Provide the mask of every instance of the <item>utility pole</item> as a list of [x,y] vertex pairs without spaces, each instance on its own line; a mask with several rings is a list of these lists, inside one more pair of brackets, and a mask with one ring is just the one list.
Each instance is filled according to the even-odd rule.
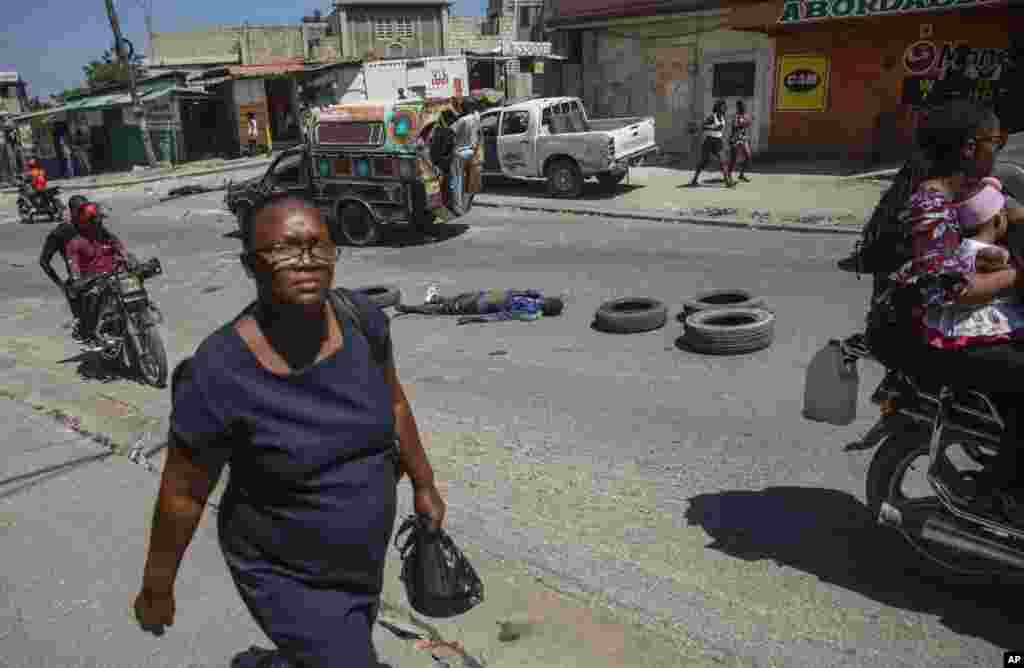
[[152,146],[144,110],[139,99],[136,87],[134,67],[125,51],[124,39],[121,34],[119,22],[112,0],[105,0],[107,12],[115,39],[115,49],[120,63],[128,69],[129,87],[133,111],[136,115],[147,162],[150,167],[156,166],[157,161]]

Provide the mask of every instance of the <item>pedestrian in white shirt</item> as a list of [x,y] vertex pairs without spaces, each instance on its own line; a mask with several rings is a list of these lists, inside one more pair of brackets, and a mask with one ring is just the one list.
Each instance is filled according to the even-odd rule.
[[703,125],[704,139],[702,144],[701,157],[692,180],[689,185],[693,187],[700,185],[699,176],[713,158],[717,161],[724,178],[727,187],[733,188],[735,184],[732,178],[726,161],[723,155],[724,143],[724,133],[726,125],[725,115],[727,107],[725,100],[718,100],[715,104],[711,115],[706,118]]

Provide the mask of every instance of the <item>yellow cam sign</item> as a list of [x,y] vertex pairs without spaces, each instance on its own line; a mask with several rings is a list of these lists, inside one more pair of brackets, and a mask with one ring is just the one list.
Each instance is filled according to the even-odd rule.
[[829,78],[829,60],[828,56],[806,55],[779,55],[776,88],[776,111],[824,111],[827,105]]

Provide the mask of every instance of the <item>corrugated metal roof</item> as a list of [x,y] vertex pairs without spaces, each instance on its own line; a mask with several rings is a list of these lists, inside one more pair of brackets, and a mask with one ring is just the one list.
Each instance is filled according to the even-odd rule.
[[660,14],[679,13],[711,10],[725,7],[723,0],[552,0],[551,11],[545,22],[550,26],[622,18],[651,16]]
[[306,62],[301,59],[292,59],[263,64],[245,65],[232,65],[226,67],[231,76],[240,78],[251,77],[257,77],[269,75],[306,71],[307,66]]

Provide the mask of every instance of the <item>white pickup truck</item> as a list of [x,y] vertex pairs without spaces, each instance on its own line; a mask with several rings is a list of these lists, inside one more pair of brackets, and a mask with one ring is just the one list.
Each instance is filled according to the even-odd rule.
[[489,111],[481,114],[481,133],[485,150],[483,175],[525,179],[546,179],[549,193],[558,198],[576,198],[580,196],[585,178],[596,177],[603,186],[612,188],[624,179],[629,168],[660,149],[655,142],[655,120],[651,117],[588,119],[579,98],[560,97],[535,99]]

